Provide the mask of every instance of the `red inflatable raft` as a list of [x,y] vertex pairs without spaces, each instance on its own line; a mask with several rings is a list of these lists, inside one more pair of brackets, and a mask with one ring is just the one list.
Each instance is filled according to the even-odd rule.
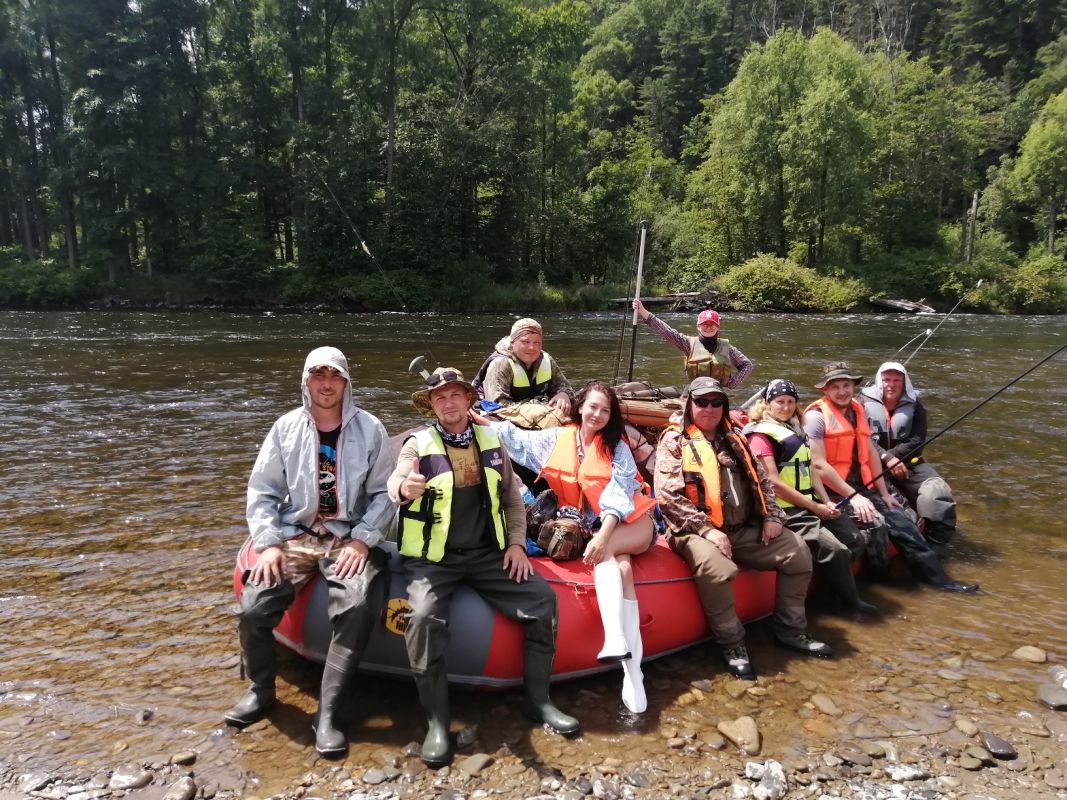
[[[645,661],[668,654],[707,639],[709,634],[689,568],[661,539],[650,552],[632,560],[640,609]],[[452,637],[446,660],[449,682],[488,689],[522,684],[522,632],[519,624],[502,618],[472,590],[462,587],[453,598],[451,624]],[[617,668],[617,664],[601,665],[595,658],[604,641],[590,569],[579,560],[564,562],[535,557],[531,562],[557,593],[559,613],[557,650],[553,666],[553,680],[563,680]],[[410,674],[403,636],[409,610],[402,560],[390,543],[391,558],[382,596],[375,599],[382,612],[360,665],[362,671],[387,675]],[[317,578],[301,591],[275,631],[276,640],[304,657],[321,663],[325,658],[330,636],[326,582]],[[738,614],[746,622],[768,615],[773,611],[775,572],[741,571],[733,585]],[[256,557],[249,540],[239,553],[234,576],[234,591],[240,593],[242,572],[252,566]]]

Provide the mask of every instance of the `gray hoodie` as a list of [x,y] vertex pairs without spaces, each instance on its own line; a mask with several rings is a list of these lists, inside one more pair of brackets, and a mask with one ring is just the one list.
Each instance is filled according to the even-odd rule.
[[387,480],[394,466],[386,431],[378,419],[354,405],[347,361],[341,351],[331,347],[321,347],[311,352],[306,359],[301,380],[302,406],[278,418],[262,445],[248,482],[246,513],[249,529],[257,552],[300,535],[301,525],[310,527],[316,520],[319,510],[319,436],[310,410],[311,405],[307,387],[309,372],[316,367],[328,366],[339,370],[346,380],[342,409],[342,422],[337,444],[337,485],[338,507],[336,516],[325,521],[325,526],[339,538],[355,538],[372,547],[378,544],[390,527],[396,510],[387,493]]

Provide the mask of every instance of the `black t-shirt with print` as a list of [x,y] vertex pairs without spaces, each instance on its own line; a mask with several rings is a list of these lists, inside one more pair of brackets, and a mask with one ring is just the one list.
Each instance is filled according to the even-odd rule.
[[341,426],[329,431],[319,431],[319,513],[323,518],[336,517],[338,506],[336,449]]

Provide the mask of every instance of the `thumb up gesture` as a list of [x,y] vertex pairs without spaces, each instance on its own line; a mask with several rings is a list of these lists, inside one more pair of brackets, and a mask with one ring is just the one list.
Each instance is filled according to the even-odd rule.
[[417,467],[413,467],[412,471],[404,480],[401,485],[400,490],[403,497],[408,500],[413,500],[423,495],[426,490],[426,478],[418,472]]

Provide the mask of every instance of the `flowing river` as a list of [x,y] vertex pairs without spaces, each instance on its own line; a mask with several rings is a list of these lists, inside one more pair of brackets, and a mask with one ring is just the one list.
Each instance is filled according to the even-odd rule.
[[[5,475],[0,507],[7,526],[0,555],[0,760],[21,772],[77,767],[88,774],[128,762],[163,762],[182,749],[198,752],[197,771],[219,787],[265,796],[297,781],[314,761],[309,715],[314,709],[318,668],[287,657],[279,690],[284,709],[267,722],[239,734],[221,725],[221,714],[241,694],[231,576],[234,555],[244,539],[244,486],[259,445],[275,417],[297,404],[300,370],[306,351],[323,343],[339,346],[351,361],[356,400],[396,433],[418,422],[409,399],[418,383],[405,369],[416,354],[471,375],[514,318],[505,316],[49,312],[1,312],[0,325],[0,461]],[[836,645],[839,658],[819,663],[788,657],[773,647],[765,624],[751,626],[753,660],[773,688],[773,702],[724,694],[725,678],[710,646],[700,646],[647,666],[650,711],[638,721],[619,715],[617,675],[598,676],[558,686],[555,699],[585,722],[584,738],[568,744],[516,721],[513,695],[454,691],[455,720],[471,727],[488,753],[505,743],[518,755],[568,765],[653,753],[664,762],[693,756],[683,748],[663,754],[662,740],[743,712],[757,715],[768,753],[803,756],[821,734],[802,707],[814,690],[836,697],[848,712],[841,724],[924,731],[944,716],[945,703],[1000,721],[1041,717],[1033,695],[1046,667],[1009,657],[1020,644],[1039,645],[1055,664],[1067,660],[1067,534],[1063,520],[1067,467],[1067,354],[1061,354],[937,441],[927,453],[954,487],[960,503],[960,533],[950,549],[949,571],[961,579],[982,581],[984,596],[950,596],[907,583],[863,589],[888,612],[882,620],[863,623],[812,613],[812,632]],[[1067,318],[957,316],[950,318],[910,365],[936,431],[1067,341]],[[725,314],[722,332],[758,364],[740,399],[774,376],[794,379],[809,402],[823,362],[845,358],[866,375],[937,318],[876,315],[816,316]],[[360,678],[347,765],[356,770],[420,737],[421,714],[411,682]],[[545,316],[546,346],[574,382],[613,375],[622,328],[618,314]],[[680,355],[641,327],[634,373],[657,384],[681,383]],[[702,705],[678,701],[700,679],[712,680]],[[1067,742],[1067,724],[1045,709],[1052,736]],[[887,677],[886,691],[861,696],[867,679]],[[692,316],[667,313],[667,321],[690,333]]]

